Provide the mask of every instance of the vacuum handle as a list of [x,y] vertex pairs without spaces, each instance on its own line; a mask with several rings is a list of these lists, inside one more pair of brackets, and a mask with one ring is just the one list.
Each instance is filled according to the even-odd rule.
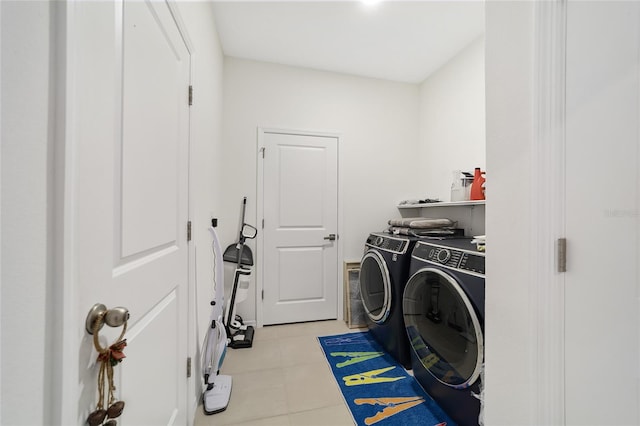
[[245,197],[243,197],[242,215],[242,222],[244,225],[245,220],[245,216],[247,200],[247,199],[246,195]]

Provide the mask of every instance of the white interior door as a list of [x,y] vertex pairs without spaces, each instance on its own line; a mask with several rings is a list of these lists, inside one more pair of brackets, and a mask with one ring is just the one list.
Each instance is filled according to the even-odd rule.
[[265,132],[262,139],[264,148],[263,171],[263,208],[264,220],[262,285],[264,294],[263,307],[263,321],[265,325],[337,318],[338,270],[338,255],[337,238],[337,221],[337,137],[331,136],[307,135]]
[[[68,234],[75,247],[73,260],[77,293],[77,317],[83,320],[94,303],[103,303],[108,308],[123,306],[130,310],[124,361],[115,367],[116,397],[127,404],[118,425],[157,425],[186,424],[186,387],[188,250],[187,246],[189,113],[188,90],[190,75],[190,56],[167,2],[126,2],[79,2],[71,4],[74,35],[71,53],[71,134],[69,197],[73,206]],[[79,371],[77,409],[80,425],[96,404],[96,354],[89,335],[78,325],[81,336],[80,363],[69,370]],[[102,345],[108,346],[121,330],[105,326],[100,333]]]
[[636,2],[568,2],[567,38],[566,129],[566,207],[567,265],[565,299],[565,328],[566,425],[636,424],[640,423],[638,375],[640,371],[639,276],[640,212],[639,149],[640,109],[640,4]]

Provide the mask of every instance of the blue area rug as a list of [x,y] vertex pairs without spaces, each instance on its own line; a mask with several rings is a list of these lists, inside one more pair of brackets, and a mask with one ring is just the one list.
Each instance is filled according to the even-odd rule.
[[331,336],[317,337],[356,424],[368,426],[376,424],[381,426],[396,425],[453,426],[455,424],[422,388],[414,378],[405,371],[401,365],[381,348],[368,332],[358,332]]

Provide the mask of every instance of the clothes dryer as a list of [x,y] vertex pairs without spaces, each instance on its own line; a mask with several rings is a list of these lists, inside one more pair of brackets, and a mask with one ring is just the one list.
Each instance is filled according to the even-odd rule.
[[481,374],[483,367],[484,343],[485,257],[468,238],[437,241],[419,241],[413,249],[410,270],[410,277],[405,287],[403,298],[403,316],[411,351],[411,362],[415,378],[452,419],[460,425],[478,425],[481,405]]
[[409,273],[409,269],[412,250],[418,238],[411,236],[392,235],[385,233],[371,233],[366,241],[364,254],[361,260],[360,271],[360,292],[368,326],[372,335],[381,346],[401,364],[407,368],[411,365],[408,339],[406,334],[402,312],[402,296]]

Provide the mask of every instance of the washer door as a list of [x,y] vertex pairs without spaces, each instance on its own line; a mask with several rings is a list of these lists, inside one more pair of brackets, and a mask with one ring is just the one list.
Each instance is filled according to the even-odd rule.
[[404,290],[403,303],[403,312],[405,325],[412,349],[424,368],[443,384],[458,389],[469,387],[476,381],[481,372],[483,356],[483,336],[480,322],[468,297],[454,278],[445,272],[435,268],[424,268],[415,273],[409,280]]
[[368,316],[374,323],[381,324],[386,320],[390,312],[392,294],[391,293],[391,281],[388,269],[385,261],[378,251],[372,250],[366,252],[361,261],[360,278],[361,296],[364,308]]

